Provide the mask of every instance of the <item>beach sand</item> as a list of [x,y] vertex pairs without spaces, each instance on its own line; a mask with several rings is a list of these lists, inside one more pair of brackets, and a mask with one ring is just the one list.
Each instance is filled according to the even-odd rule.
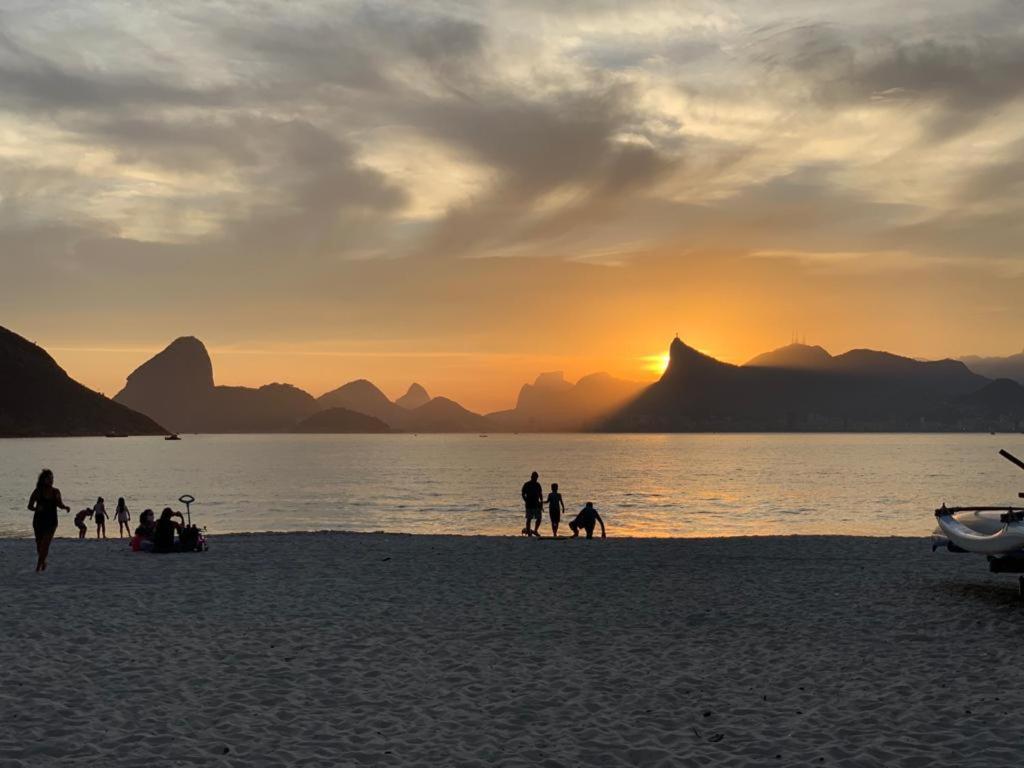
[[692,765],[997,766],[1021,762],[1024,696],[1017,651],[1024,623],[1014,575],[989,576],[983,558],[931,552],[925,539],[786,537],[690,540],[565,540],[323,533],[214,537],[209,553],[161,556],[129,553],[119,542],[56,540],[46,574],[35,575],[32,541],[0,540],[0,766],[155,766],[386,765],[659,766]]

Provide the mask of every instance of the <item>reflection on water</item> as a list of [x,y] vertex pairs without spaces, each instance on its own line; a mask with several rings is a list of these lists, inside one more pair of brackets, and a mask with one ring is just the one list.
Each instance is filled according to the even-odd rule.
[[[38,469],[53,467],[66,501],[77,511],[101,495],[109,500],[125,495],[133,512],[162,507],[186,492],[196,495],[195,516],[213,532],[328,529],[430,533],[515,534],[521,527],[520,486],[536,468],[545,487],[558,481],[570,515],[590,499],[599,507],[612,535],[681,536],[812,533],[925,536],[933,527],[932,510],[941,503],[1010,503],[1024,486],[1024,474],[997,456],[999,447],[1024,453],[1024,438],[1017,435],[494,435],[484,440],[475,435],[420,435],[329,436],[249,435],[241,436],[186,436],[178,443],[157,438],[0,440],[0,535],[30,535],[30,514],[24,508]],[[70,516],[62,515],[59,535],[71,535]]]

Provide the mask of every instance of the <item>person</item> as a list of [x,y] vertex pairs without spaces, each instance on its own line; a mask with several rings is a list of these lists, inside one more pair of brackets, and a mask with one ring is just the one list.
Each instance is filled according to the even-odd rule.
[[155,528],[155,514],[152,509],[146,508],[141,514],[139,520],[139,525],[136,530],[136,534],[145,536],[147,538],[151,538]]
[[135,530],[135,534],[131,540],[130,545],[132,551],[152,551],[153,547],[153,542],[152,540],[155,529],[154,513],[152,509],[146,509],[141,514],[139,520],[139,524]]
[[579,512],[574,520],[569,523],[569,527],[573,532],[573,537],[578,537],[580,528],[585,530],[587,539],[593,538],[595,523],[599,523],[601,527],[601,537],[605,539],[606,535],[604,522],[597,510],[593,507],[593,502],[588,501],[583,509]]
[[99,497],[93,508],[93,516],[97,529],[97,539],[102,538],[106,539],[105,526],[106,514],[104,501],[103,497]]
[[54,487],[54,475],[50,469],[43,469],[38,476],[36,487],[31,494],[28,504],[28,510],[33,511],[33,528],[37,550],[36,572],[46,571],[48,552],[58,524],[57,508],[70,512],[70,507],[64,504],[60,491]]
[[[182,530],[184,523],[184,516],[179,512],[175,512],[168,507],[163,509],[160,517],[155,526],[152,538],[154,552],[164,553],[175,551],[175,533]],[[181,522],[175,521],[174,516],[178,517]]]
[[[521,494],[525,504],[526,516],[526,525],[522,532],[529,536],[539,536],[539,530],[543,500],[543,490],[538,480],[539,474],[535,471],[531,475],[531,479],[522,486]],[[531,530],[531,521],[535,524]]]
[[123,538],[126,533],[130,535],[131,531],[129,524],[131,517],[130,512],[123,497],[119,497],[115,513],[115,519],[119,525],[119,538]]
[[74,518],[74,523],[79,532],[79,540],[83,540],[86,538],[87,530],[87,526],[85,523],[85,518],[93,516],[93,510],[90,508],[81,509]]
[[559,485],[555,483],[551,485],[551,491],[548,495],[547,499],[548,511],[553,537],[557,538],[561,515],[564,511],[564,503],[561,495],[558,491]]

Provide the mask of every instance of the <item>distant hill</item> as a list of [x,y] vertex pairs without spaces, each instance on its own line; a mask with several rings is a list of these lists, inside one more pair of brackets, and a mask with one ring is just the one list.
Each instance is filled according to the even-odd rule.
[[820,430],[913,431],[987,428],[962,398],[978,392],[991,383],[957,361],[922,362],[882,352],[856,350],[834,358],[818,348],[785,348],[759,357],[746,366],[734,366],[702,354],[676,338],[670,346],[670,364],[661,379],[601,424],[603,429],[649,431],[787,431]]
[[540,374],[533,384],[526,384],[521,388],[515,408],[490,414],[489,418],[505,428],[517,431],[542,431],[553,432],[586,430],[639,394],[644,388],[643,384],[615,378],[606,373],[590,374],[573,384],[565,380],[561,371]]
[[385,433],[390,431],[388,425],[377,418],[342,408],[331,408],[317,412],[301,421],[294,427],[293,431],[299,433],[337,434],[344,433]]
[[417,383],[413,383],[404,395],[395,400],[395,404],[408,410],[414,409],[424,405],[430,402],[431,398],[426,389]]
[[128,376],[125,387],[114,397],[116,401],[148,415],[175,432],[264,432],[288,429],[319,409],[314,398],[306,392],[287,384],[271,384],[258,388],[214,385],[212,362],[203,343],[194,337],[182,337],[173,341],[168,347],[140,366]]
[[1002,357],[967,356],[959,359],[973,371],[984,376],[995,379],[1003,378],[1012,380],[1024,385],[1024,352]]
[[421,400],[427,395],[427,401],[411,409],[389,400],[381,390],[364,378],[348,383],[321,396],[317,401],[320,407],[339,407],[377,418],[395,431],[416,432],[457,432],[492,431],[496,426],[485,417],[467,410],[450,399],[442,397],[429,398],[425,389],[414,384],[401,400],[410,404]]
[[409,421],[408,411],[390,400],[380,389],[366,379],[359,379],[347,383],[317,398],[317,403],[320,408],[343,408],[377,418],[387,424],[393,429],[402,430]]
[[488,418],[470,411],[450,399],[443,397],[435,397],[425,404],[411,411],[411,418],[407,424],[408,430],[420,432],[487,432],[494,430],[494,425]]
[[982,420],[1002,420],[1005,427],[1018,431],[1024,423],[1024,387],[1010,379],[996,379],[975,392],[959,397],[954,404],[960,414]]
[[825,370],[831,365],[833,358],[825,349],[819,346],[812,346],[804,344],[794,343],[757,356],[744,364],[749,367],[765,367],[812,370]]
[[870,378],[887,378],[901,381],[904,385],[923,386],[947,393],[960,393],[981,387],[987,382],[987,378],[971,370],[962,362],[950,359],[934,361],[921,361],[884,352],[865,349],[855,349],[833,357],[821,346],[810,346],[802,344],[792,344],[755,357],[743,367],[754,367],[839,373]]
[[165,435],[167,431],[152,419],[87,388],[74,380],[40,347],[4,328],[0,328],[0,437],[80,436],[114,434],[121,435]]
[[256,433],[286,430],[318,410],[315,399],[308,393],[289,384],[274,383],[255,388],[228,386],[214,386],[210,400],[211,409],[205,417],[205,429],[198,431],[229,433]]

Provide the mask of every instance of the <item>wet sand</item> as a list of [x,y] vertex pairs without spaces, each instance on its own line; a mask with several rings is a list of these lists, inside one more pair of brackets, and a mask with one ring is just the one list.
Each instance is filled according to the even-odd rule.
[[1024,696],[1015,654],[1024,623],[1014,575],[989,575],[982,557],[931,553],[926,539],[791,537],[689,540],[536,541],[510,538],[341,534],[258,534],[214,538],[208,554],[158,556],[126,552],[119,542],[57,540],[47,573],[36,575],[32,541],[0,541],[0,766],[153,766],[390,765],[655,766],[696,765],[989,766],[1019,764]]

